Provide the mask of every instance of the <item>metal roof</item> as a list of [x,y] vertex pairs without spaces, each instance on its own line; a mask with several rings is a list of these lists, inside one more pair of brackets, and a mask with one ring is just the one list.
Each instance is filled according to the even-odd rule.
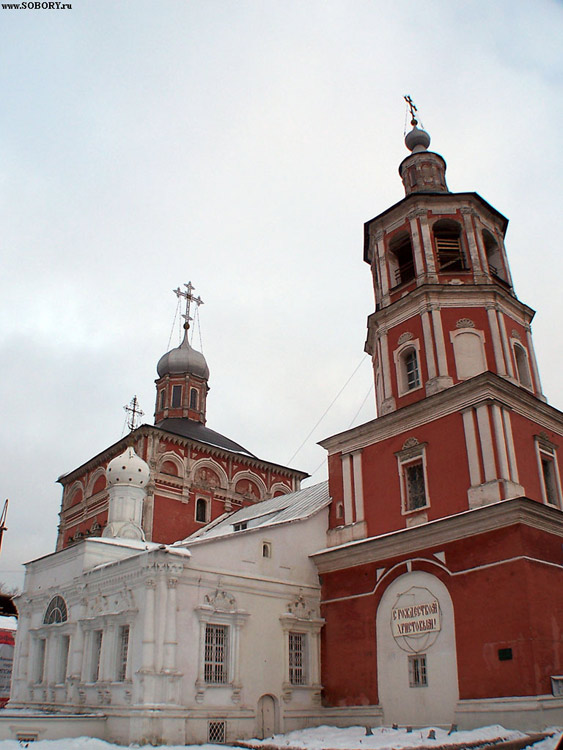
[[195,533],[184,542],[211,538],[233,533],[239,524],[247,524],[241,530],[259,528],[281,523],[299,520],[307,518],[329,504],[330,500],[327,481],[316,485],[254,504],[234,512],[222,520]]

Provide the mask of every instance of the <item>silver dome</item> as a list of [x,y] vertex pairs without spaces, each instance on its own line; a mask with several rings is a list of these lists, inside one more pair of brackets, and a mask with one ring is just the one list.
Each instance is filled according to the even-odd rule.
[[183,341],[179,347],[171,350],[162,356],[157,365],[157,371],[160,378],[166,375],[192,374],[205,380],[209,379],[209,369],[203,354],[192,348],[188,342],[188,331],[186,330]]
[[427,150],[431,140],[429,134],[425,131],[415,126],[405,137],[405,144],[409,150],[415,153],[418,152]]

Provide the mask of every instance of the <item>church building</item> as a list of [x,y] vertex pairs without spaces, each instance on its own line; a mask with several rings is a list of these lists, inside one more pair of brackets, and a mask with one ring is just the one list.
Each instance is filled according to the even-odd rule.
[[[263,461],[205,425],[208,370],[204,357],[185,340],[158,362],[155,424],[143,426],[61,479],[63,496],[57,552],[28,563],[24,591],[18,601],[20,617],[11,700],[0,726],[0,737],[49,737],[88,734],[122,742],[226,742],[319,724],[477,727],[493,723],[529,731],[563,723],[563,511],[559,446],[563,438],[563,416],[543,396],[530,328],[534,312],[515,296],[505,245],[507,219],[475,192],[451,193],[447,187],[445,159],[429,150],[430,138],[414,118],[405,142],[410,153],[398,167],[406,197],[365,224],[364,260],[371,266],[376,308],[368,319],[366,350],[372,357],[378,418],[321,441],[328,454],[328,482],[300,489],[304,473]],[[195,299],[191,283],[185,290],[187,326]]]

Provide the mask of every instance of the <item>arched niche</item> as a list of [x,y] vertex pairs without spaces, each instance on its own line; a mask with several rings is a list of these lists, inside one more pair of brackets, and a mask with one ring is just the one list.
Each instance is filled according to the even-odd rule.
[[[378,689],[385,724],[421,725],[425,726],[448,725],[454,721],[456,707],[459,697],[454,615],[453,604],[447,588],[439,578],[425,571],[413,571],[400,576],[387,587],[377,608],[376,623]],[[408,609],[416,604],[417,610]],[[428,621],[423,627],[419,624],[424,621]]]
[[458,379],[463,380],[473,377],[485,371],[487,367],[484,343],[485,341],[483,332],[472,328],[469,327],[450,332],[450,337],[453,346],[456,369]]

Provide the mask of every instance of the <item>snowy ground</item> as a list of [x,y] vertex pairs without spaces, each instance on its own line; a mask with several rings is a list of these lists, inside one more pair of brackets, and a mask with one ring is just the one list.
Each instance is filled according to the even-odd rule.
[[[323,750],[327,748],[338,750],[379,750],[449,745],[457,745],[461,748],[479,741],[497,741],[517,739],[525,736],[522,732],[503,729],[499,724],[474,730],[449,734],[443,729],[434,729],[435,739],[428,738],[432,728],[419,729],[408,732],[404,729],[374,728],[372,736],[366,735],[365,727],[352,727],[343,729],[326,726],[292,732],[262,740],[249,740],[246,744],[250,744],[258,748],[263,745],[272,746],[294,750]],[[84,737],[69,739],[36,741],[28,746],[34,750],[123,750],[122,746],[115,745],[98,739]],[[233,746],[219,745],[209,745],[187,746],[162,746],[164,750],[209,750],[234,750]],[[534,745],[534,750],[554,750],[562,734],[562,728],[547,730],[555,732],[554,736]],[[0,740],[0,750],[21,750],[22,745],[16,740]],[[142,749],[137,744],[130,747]],[[155,749],[151,746],[142,746],[146,748]]]

